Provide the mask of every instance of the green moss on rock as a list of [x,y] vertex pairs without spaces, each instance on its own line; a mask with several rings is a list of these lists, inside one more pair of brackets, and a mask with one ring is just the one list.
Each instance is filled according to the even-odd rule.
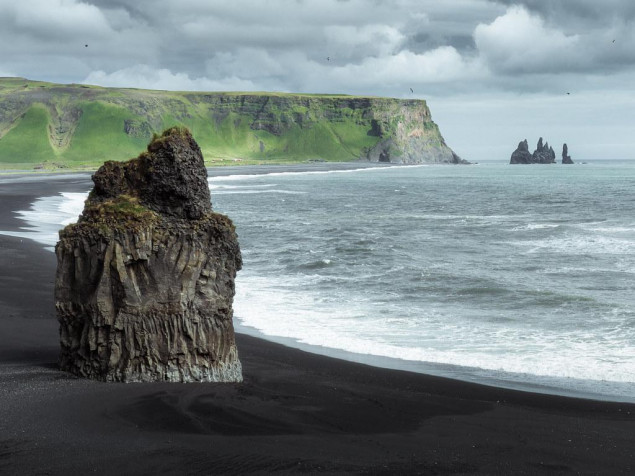
[[144,206],[140,203],[138,198],[127,195],[120,195],[118,197],[101,202],[91,204],[84,209],[82,216],[82,222],[89,222],[98,225],[105,225],[112,228],[131,229],[136,229],[154,224],[157,220],[157,213]]

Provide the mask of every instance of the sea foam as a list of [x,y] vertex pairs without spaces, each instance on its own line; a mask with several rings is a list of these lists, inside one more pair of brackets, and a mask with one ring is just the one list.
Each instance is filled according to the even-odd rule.
[[[538,213],[504,198],[505,207],[493,206],[485,168],[421,168],[409,171],[400,168],[299,172],[213,177],[209,179],[215,209],[230,216],[236,225],[245,265],[236,280],[235,314],[237,329],[290,345],[367,362],[507,386],[561,393],[590,395],[630,401],[635,393],[635,320],[632,281],[635,235],[634,222],[604,213],[598,201],[595,209],[563,212],[546,203]],[[38,240],[51,248],[57,240],[57,229],[77,218],[87,194],[63,194],[42,198],[17,215],[27,223],[22,230],[8,234]],[[470,193],[470,173],[479,177],[471,184],[484,182],[483,192],[466,199],[461,194],[448,198],[453,190]],[[509,196],[519,194],[527,178],[509,181]],[[428,173],[440,178],[426,181]],[[532,168],[531,173],[543,173],[542,169]]]
[[83,209],[88,192],[83,193],[63,192],[57,195],[38,198],[33,202],[28,210],[15,211],[16,216],[25,222],[25,226],[20,227],[20,231],[0,231],[0,234],[31,239],[45,245],[47,250],[54,251],[54,247],[58,240],[58,233],[61,228],[77,220]]

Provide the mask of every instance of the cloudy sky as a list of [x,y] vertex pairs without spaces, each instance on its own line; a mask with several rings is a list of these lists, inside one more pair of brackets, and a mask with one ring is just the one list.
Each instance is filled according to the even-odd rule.
[[205,0],[0,0],[0,76],[20,76],[36,80],[175,90],[235,90],[343,93],[426,99],[450,147],[467,160],[507,160],[519,141],[526,137],[533,146],[541,135],[553,145],[559,157],[562,143],[567,142],[574,160],[605,158],[635,159],[635,0],[234,0],[230,2]]

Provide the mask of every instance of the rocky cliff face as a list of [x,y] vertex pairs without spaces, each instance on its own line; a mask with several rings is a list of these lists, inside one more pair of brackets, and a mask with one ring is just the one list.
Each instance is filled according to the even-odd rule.
[[[39,131],[39,148],[31,147],[29,162],[53,160],[71,165],[75,162],[117,160],[128,158],[149,140],[154,132],[161,131],[169,124],[179,124],[190,128],[210,165],[229,163],[301,162],[309,160],[345,161],[364,160],[398,163],[460,163],[464,162],[447,146],[424,101],[355,96],[267,93],[201,93],[133,90],[32,82],[18,78],[0,80],[0,162],[12,160],[10,144],[27,140],[32,142],[34,131]],[[93,145],[107,141],[113,145],[106,153]],[[28,121],[28,128],[20,127]]]
[[[230,117],[238,118],[235,125],[246,119],[251,130],[264,131],[283,140],[286,135],[304,135],[309,138],[326,126],[330,133],[351,155],[349,159],[364,159],[374,162],[384,162],[410,164],[429,163],[466,163],[447,146],[437,126],[433,121],[425,101],[367,97],[296,95],[211,94],[202,95],[188,94],[187,98],[193,102],[204,102],[213,112],[215,120],[221,122]],[[268,143],[266,136],[257,144],[263,156],[268,152],[275,154],[277,145]],[[286,142],[285,148],[290,154],[294,144]],[[316,157],[321,152],[316,148]]]
[[153,140],[144,154],[126,163],[106,162],[93,177],[95,186],[88,199],[79,221],[61,231],[56,250],[58,262],[55,290],[57,316],[60,324],[60,368],[80,376],[101,380],[130,382],[141,381],[241,381],[242,373],[234,338],[232,305],[234,293],[234,279],[242,263],[234,227],[230,219],[212,211],[205,167],[200,149],[188,131],[174,128]]
[[460,164],[468,164],[466,160],[462,159],[447,146],[436,124],[432,121],[429,109],[424,101],[376,99],[372,109],[371,132],[375,132],[380,140],[364,154],[369,161],[408,164],[435,163]]

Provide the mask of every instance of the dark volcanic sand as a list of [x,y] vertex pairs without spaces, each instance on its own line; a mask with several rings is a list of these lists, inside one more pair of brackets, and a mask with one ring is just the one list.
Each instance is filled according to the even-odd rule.
[[[52,299],[56,256],[32,241],[0,235],[0,474],[264,474],[269,473],[442,474],[635,474],[635,405],[582,400],[499,389],[412,373],[381,369],[311,354],[243,335],[237,339],[245,377],[244,384],[107,384],[77,379],[56,370],[58,339]],[[10,211],[24,209],[38,196],[88,189],[86,179],[57,179],[48,183],[39,181],[28,183],[0,181],[0,230],[16,229],[20,225]]]

